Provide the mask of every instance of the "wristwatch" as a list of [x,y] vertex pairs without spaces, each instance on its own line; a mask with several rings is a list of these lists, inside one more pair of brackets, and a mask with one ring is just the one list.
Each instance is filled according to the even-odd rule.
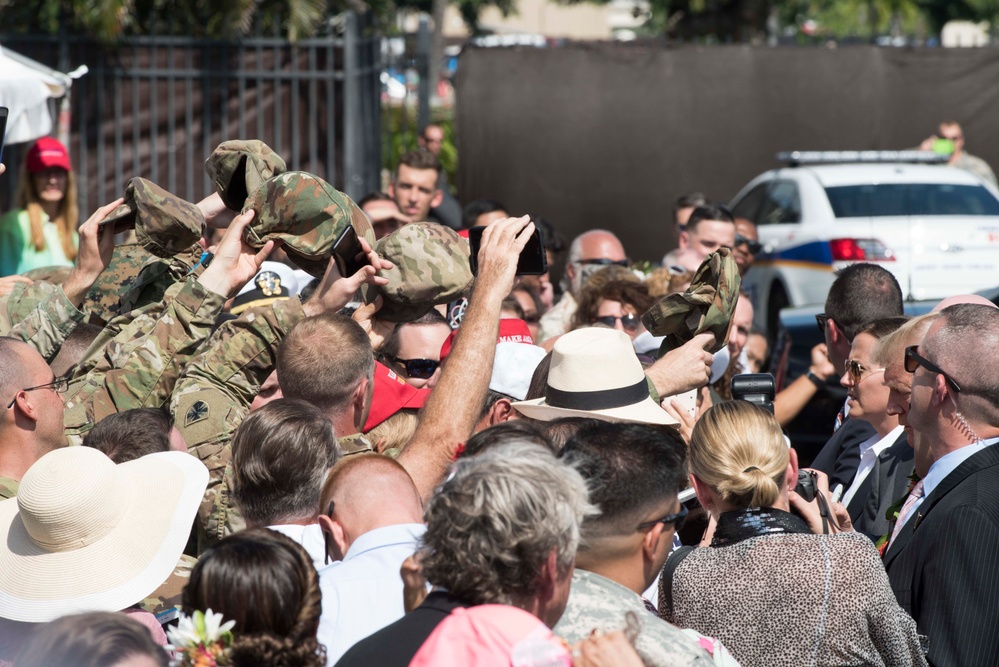
[[808,370],[806,377],[814,384],[817,389],[821,389],[825,386],[826,382],[820,378],[812,371]]

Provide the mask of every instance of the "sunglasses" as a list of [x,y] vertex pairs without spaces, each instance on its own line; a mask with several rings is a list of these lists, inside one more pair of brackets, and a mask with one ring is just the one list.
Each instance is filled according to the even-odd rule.
[[750,254],[758,254],[762,251],[763,247],[762,243],[747,238],[737,234],[735,238],[734,248],[745,244]]
[[[19,391],[28,392],[48,388],[59,394],[63,393],[68,389],[69,379],[66,377],[56,377],[49,383],[44,384],[22,389]],[[17,395],[16,393],[7,406],[7,409],[11,409],[16,401]]]
[[407,375],[412,378],[417,379],[430,379],[440,366],[440,361],[425,359],[403,359],[386,355],[382,355],[389,361],[404,367]]
[[862,380],[865,373],[872,373],[884,371],[884,368],[868,368],[856,360],[848,359],[844,362],[845,372],[849,373],[855,384],[859,384]]
[[617,321],[620,321],[623,329],[629,332],[633,332],[637,330],[641,319],[635,314],[628,314],[619,317],[615,316],[606,316],[594,318],[592,324],[601,324],[613,329]]
[[654,526],[662,522],[664,525],[673,524],[675,530],[680,530],[688,514],[688,510],[685,506],[681,504],[680,511],[674,514],[669,514],[658,519],[644,522],[638,525],[637,530],[643,530]]
[[918,345],[905,347],[904,364],[905,370],[909,373],[914,373],[919,366],[922,366],[931,372],[940,374],[956,393],[961,393],[961,387],[944,371],[938,366],[924,357],[918,354]]
[[594,259],[585,259],[577,260],[576,263],[586,265],[613,266],[629,267],[629,263],[628,260],[612,260],[604,258],[596,258]]

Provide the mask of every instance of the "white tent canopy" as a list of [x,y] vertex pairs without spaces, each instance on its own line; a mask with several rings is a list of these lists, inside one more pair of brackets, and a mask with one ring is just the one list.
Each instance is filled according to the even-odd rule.
[[60,98],[67,94],[75,77],[85,73],[85,67],[71,76],[54,70],[12,51],[0,48],[0,106],[6,106],[9,110],[6,138],[6,143],[12,144],[30,141],[52,133],[53,121],[48,102],[49,98]]

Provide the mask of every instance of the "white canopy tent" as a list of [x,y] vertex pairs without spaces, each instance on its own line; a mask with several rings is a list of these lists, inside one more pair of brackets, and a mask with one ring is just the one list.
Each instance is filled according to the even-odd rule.
[[[49,100],[63,98],[63,108],[68,114],[68,96],[73,80],[86,73],[88,69],[84,66],[69,74],[59,72],[15,52],[0,47],[0,106],[8,106],[9,112],[6,133],[6,143],[11,144],[26,142],[51,134],[53,126],[53,116],[50,110]],[[65,143],[69,137],[59,137]]]

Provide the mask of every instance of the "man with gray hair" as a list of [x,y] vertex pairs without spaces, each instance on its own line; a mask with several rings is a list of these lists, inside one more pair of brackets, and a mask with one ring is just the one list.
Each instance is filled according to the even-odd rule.
[[589,504],[586,484],[580,474],[572,467],[556,459],[550,451],[535,444],[509,442],[472,457],[458,459],[452,476],[430,500],[424,513],[427,526],[419,556],[427,580],[438,588],[418,607],[398,621],[354,645],[337,664],[342,667],[357,665],[406,666],[436,627],[453,609],[484,604],[513,605],[534,615],[552,628],[565,610],[582,521],[597,511]]
[[568,259],[566,264],[564,281],[567,286],[560,301],[541,318],[539,325],[538,343],[565,333],[569,330],[572,318],[577,308],[577,300],[589,276],[607,266],[612,265],[628,266],[627,256],[619,239],[610,231],[596,229],[585,232],[574,239],[570,246]]
[[960,304],[943,309],[920,343],[904,348],[904,369],[913,376],[906,424],[919,436],[912,439],[916,474],[920,477],[903,503],[884,556],[884,565],[899,603],[915,619],[920,634],[928,636],[928,663],[935,665],[999,665],[999,549],[999,448],[994,446],[999,440],[999,310],[976,304]]

